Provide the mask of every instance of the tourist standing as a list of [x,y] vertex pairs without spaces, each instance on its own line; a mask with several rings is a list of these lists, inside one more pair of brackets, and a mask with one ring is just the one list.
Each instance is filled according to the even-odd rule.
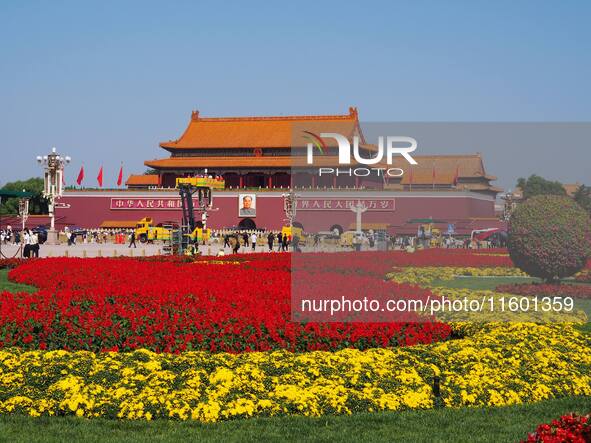
[[275,235],[272,233],[274,232],[269,232],[267,239],[268,244],[269,252],[272,252],[273,250],[273,246],[275,238]]
[[284,233],[281,244],[281,248],[284,252],[288,250],[288,243],[289,245],[287,233]]
[[244,242],[244,246],[247,247],[249,246],[249,236],[245,231],[242,235],[243,240]]
[[23,246],[24,244],[23,251],[23,255],[25,258],[29,258],[31,253],[30,234],[28,228],[23,231]]
[[299,236],[295,235],[294,234],[292,241],[293,252],[301,252],[301,250],[299,247],[299,243],[300,239]]
[[32,256],[36,258],[40,257],[39,256],[39,248],[40,250],[38,235],[37,233],[33,232],[30,236],[31,252]]
[[252,251],[255,252],[257,241],[257,236],[255,232],[253,232],[250,239],[251,243]]

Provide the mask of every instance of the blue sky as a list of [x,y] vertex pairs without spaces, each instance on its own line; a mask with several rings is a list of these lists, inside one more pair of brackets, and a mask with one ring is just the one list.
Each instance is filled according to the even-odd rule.
[[[84,161],[88,185],[92,185],[100,164],[105,166],[105,183],[113,186],[121,160],[126,172],[144,172],[143,160],[166,156],[157,143],[180,136],[194,108],[206,116],[346,113],[349,106],[357,106],[364,121],[591,121],[591,39],[590,2],[472,1],[341,2],[268,2],[124,1],[78,2],[72,1],[0,2],[0,128],[2,151],[0,183],[41,174],[33,158],[54,146],[74,158],[67,174],[70,182]],[[549,163],[530,152],[531,164],[503,162],[501,170],[492,170],[502,186],[511,186],[517,176],[535,172],[568,182],[591,180],[582,163],[590,164],[589,148],[578,146],[575,153],[586,156],[582,161]],[[474,146],[458,150],[482,151],[487,164],[499,165],[499,153]]]

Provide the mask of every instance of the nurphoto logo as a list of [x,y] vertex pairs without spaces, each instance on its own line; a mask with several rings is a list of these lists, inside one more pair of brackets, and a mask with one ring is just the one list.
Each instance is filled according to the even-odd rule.
[[[412,165],[418,164],[410,154],[416,150],[418,145],[415,138],[404,136],[396,136],[378,137],[377,152],[367,159],[361,156],[358,136],[353,136],[353,150],[347,137],[341,134],[328,132],[317,134],[307,131],[302,131],[306,134],[303,138],[310,140],[307,144],[307,164],[314,165],[314,147],[321,155],[325,155],[329,152],[324,138],[334,138],[338,145],[338,165],[352,165],[351,150],[356,163],[364,165],[377,165],[383,162],[385,155],[386,165],[392,165],[394,154],[402,155],[407,162]],[[399,177],[405,174],[401,168],[386,168],[382,167],[364,168],[342,168],[320,167],[319,176],[332,174],[339,175],[367,176],[373,173],[379,176]]]

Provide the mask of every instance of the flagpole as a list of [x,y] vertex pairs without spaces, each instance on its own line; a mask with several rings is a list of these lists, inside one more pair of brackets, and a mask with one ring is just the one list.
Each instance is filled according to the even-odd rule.
[[432,170],[432,189],[435,190],[435,161],[433,161]]

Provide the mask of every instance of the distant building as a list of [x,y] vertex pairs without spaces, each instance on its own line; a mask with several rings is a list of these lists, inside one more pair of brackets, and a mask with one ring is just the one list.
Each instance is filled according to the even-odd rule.
[[[359,125],[357,108],[350,107],[348,114],[338,115],[252,117],[225,117],[203,118],[197,111],[193,112],[188,126],[179,139],[160,143],[160,147],[169,152],[170,157],[144,161],[145,165],[157,171],[158,175],[131,175],[126,183],[129,189],[146,189],[154,187],[173,188],[177,177],[201,174],[206,168],[209,174],[224,176],[227,188],[262,188],[267,189],[295,187],[300,188],[342,188],[387,189],[399,191],[440,190],[456,189],[481,193],[494,197],[501,190],[490,184],[496,177],[487,174],[480,154],[462,155],[415,155],[418,165],[412,167],[400,156],[395,157],[393,166],[405,169],[404,177],[381,179],[345,176],[319,177],[304,168],[295,169],[292,148],[299,141],[294,134],[298,128],[313,127],[322,128],[323,132],[338,132],[350,139],[355,135],[360,137],[362,155],[369,157],[377,149],[375,145],[366,143]],[[337,162],[336,146],[329,146],[322,159],[325,163]]]
[[[420,155],[420,147],[413,156],[419,165],[410,166],[402,156],[395,156],[393,165],[374,165],[404,169],[403,177],[366,177],[342,175],[318,176],[318,166],[338,164],[338,146],[329,139],[314,161],[315,170],[303,162],[306,143],[302,132],[336,132],[351,140],[358,135],[361,157],[371,158],[377,150],[377,146],[366,142],[359,122],[357,109],[352,107],[346,115],[329,115],[254,117],[201,117],[198,111],[193,112],[187,128],[178,139],[159,143],[169,156],[143,162],[154,174],[130,175],[126,182],[127,190],[68,190],[60,201],[64,204],[57,211],[57,225],[87,227],[126,225],[143,217],[151,217],[158,223],[181,220],[180,200],[175,188],[176,178],[201,174],[224,176],[227,189],[214,192],[214,210],[209,215],[208,226],[214,228],[230,227],[280,229],[285,222],[283,195],[288,189],[295,189],[299,196],[296,219],[308,232],[351,229],[356,218],[350,207],[361,199],[369,208],[363,216],[363,225],[396,233],[415,233],[417,227],[407,222],[413,218],[433,218],[442,221],[440,228],[446,231],[451,223],[457,233],[468,233],[473,229],[500,226],[495,214],[495,199],[500,190],[490,183],[496,178],[486,172],[481,155]],[[252,208],[245,210],[242,206],[246,194],[252,199]]]

